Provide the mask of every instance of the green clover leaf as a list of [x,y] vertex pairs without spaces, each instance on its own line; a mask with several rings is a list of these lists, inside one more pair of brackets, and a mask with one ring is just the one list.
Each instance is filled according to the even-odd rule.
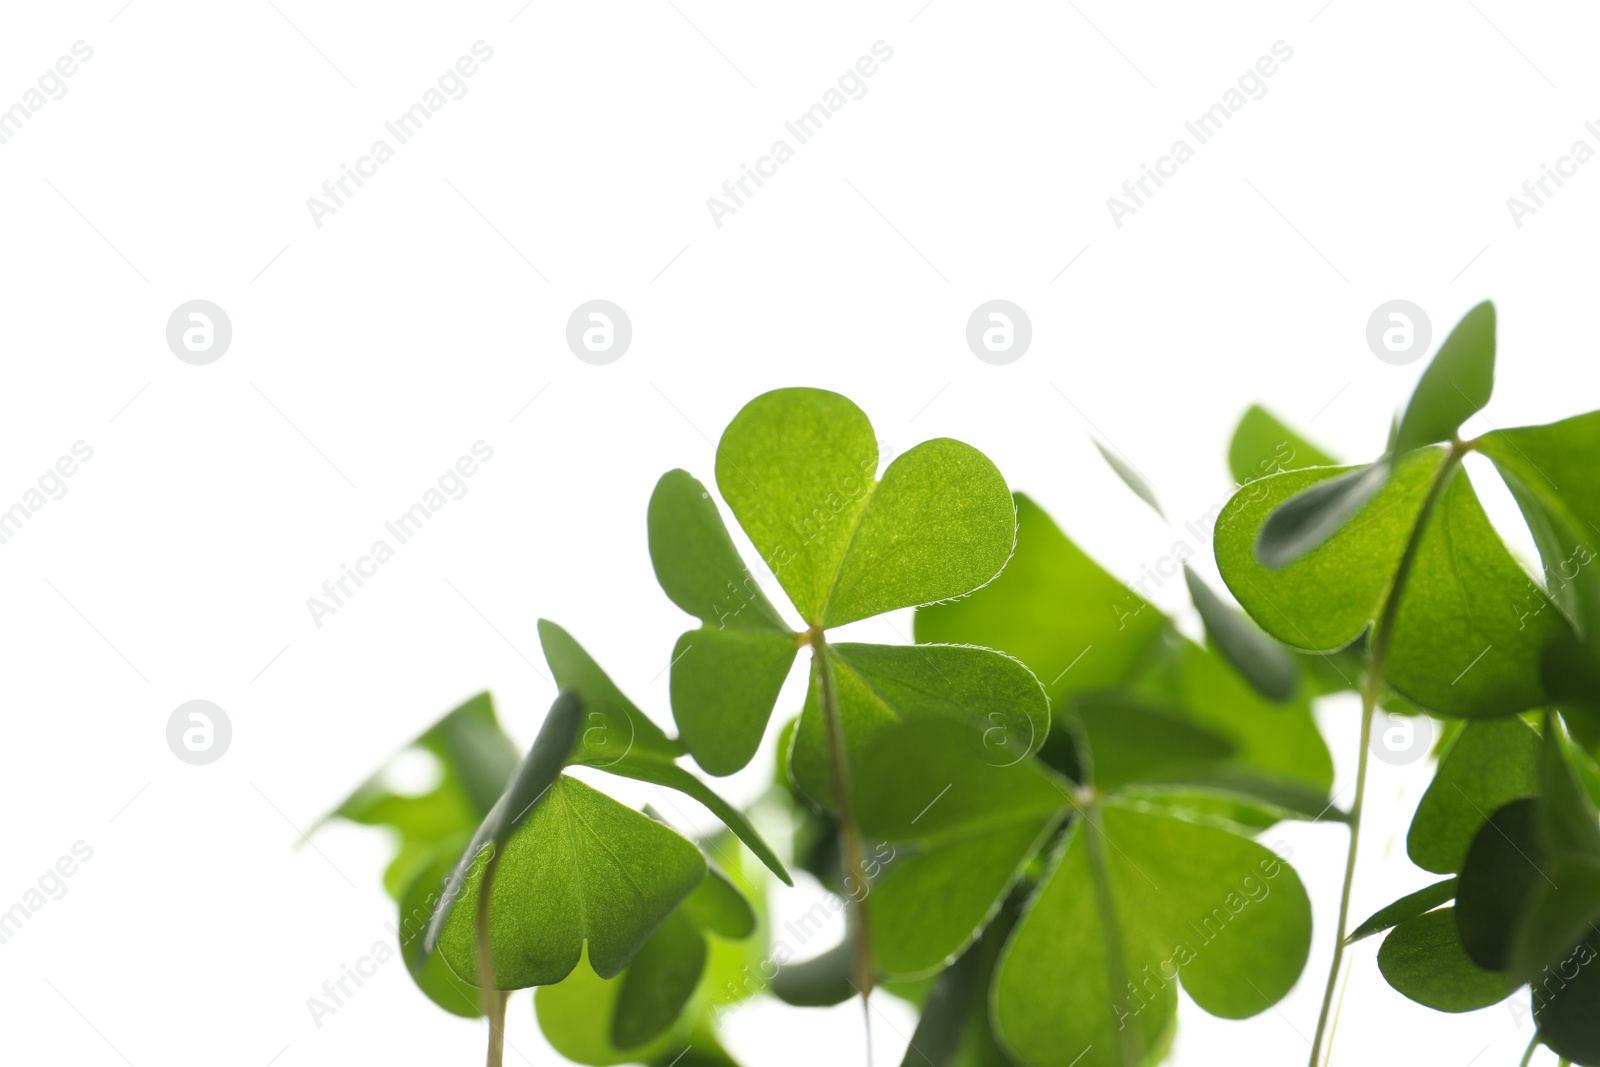
[[[899,456],[877,477],[879,449],[868,418],[847,399],[829,391],[796,388],[764,393],[745,406],[727,427],[717,447],[716,478],[721,495],[806,626],[802,632],[789,629],[738,555],[708,491],[684,471],[668,472],[657,485],[649,510],[650,549],[658,579],[670,598],[703,625],[683,635],[674,651],[670,685],[674,717],[690,754],[712,775],[732,774],[753,758],[799,647],[811,645],[814,655],[812,690],[792,752],[796,776],[811,796],[825,802],[832,791],[821,769],[828,759],[820,712],[818,656],[831,656],[838,671],[845,752],[863,745],[875,725],[916,714],[948,713],[981,719],[997,711],[1034,748],[1044,742],[1049,718],[1042,694],[1023,685],[1015,663],[982,650],[919,649],[913,652],[826,644],[824,630],[898,609],[960,597],[992,580],[1005,565],[1014,544],[1015,515],[1005,482],[988,458],[969,446],[946,438],[923,442]],[[968,699],[992,685],[1019,706],[998,708],[996,699]],[[967,696],[952,698],[938,693],[949,676],[966,682]]]
[[[982,760],[982,735],[967,723],[923,718],[898,725],[862,754],[853,800],[865,832],[911,850],[880,879],[873,896],[886,916],[875,929],[879,966],[891,974],[926,974],[965,952],[1043,851],[1050,852],[1037,886],[999,961],[992,995],[994,1020],[1003,1043],[1025,1064],[1063,1063],[1082,1053],[1087,1064],[1143,1063],[1171,1029],[1179,981],[1203,1009],[1239,1019],[1269,1008],[1295,983],[1309,951],[1311,909],[1297,875],[1265,847],[1217,826],[1180,819],[1124,794],[1116,783],[1076,786],[1032,757],[1003,767]],[[1095,733],[1085,721],[1086,747],[1097,754]],[[1124,730],[1115,716],[1104,724]]]

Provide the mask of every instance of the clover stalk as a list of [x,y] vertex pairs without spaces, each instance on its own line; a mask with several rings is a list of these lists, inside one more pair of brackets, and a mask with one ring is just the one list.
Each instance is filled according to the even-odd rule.
[[861,833],[852,816],[849,797],[850,783],[832,654],[825,640],[821,626],[813,626],[802,637],[812,648],[818,671],[820,702],[825,725],[831,786],[842,859],[846,875],[846,885],[854,910],[853,984],[861,995],[865,1005],[875,985],[876,976],[867,901],[868,889],[864,844]]
[[1362,689],[1362,717],[1355,795],[1349,812],[1350,834],[1340,904],[1335,945],[1313,1042],[1309,1066],[1316,1067],[1321,1061],[1322,1042],[1327,1029],[1334,991],[1343,958],[1360,833],[1373,721],[1382,692],[1393,632],[1406,582],[1415,564],[1424,531],[1444,489],[1474,443],[1455,438],[1429,488],[1405,546],[1373,633],[1370,655]]
[[475,920],[475,959],[480,996],[480,1007],[489,1024],[489,1032],[486,1063],[488,1067],[503,1067],[504,1023],[508,994],[496,988],[490,938],[489,905],[500,852],[496,845],[486,862],[479,888]]

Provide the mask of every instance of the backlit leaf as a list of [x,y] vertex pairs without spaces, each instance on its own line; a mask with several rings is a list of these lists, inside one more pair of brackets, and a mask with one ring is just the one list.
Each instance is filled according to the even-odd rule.
[[[847,752],[856,753],[895,723],[918,717],[940,716],[976,724],[983,732],[991,761],[999,763],[1020,761],[1043,746],[1050,728],[1049,703],[1036,677],[1017,660],[989,649],[960,645],[891,646],[847,643],[827,646],[834,661],[840,711]],[[791,748],[790,767],[796,784],[811,798],[828,807],[832,794],[817,669],[813,662],[812,683]]]
[[1241,612],[1228,605],[1189,567],[1185,566],[1184,573],[1190,594],[1204,624],[1208,641],[1261,693],[1273,701],[1282,702],[1292,697],[1300,685],[1300,671],[1291,652],[1263,632]]
[[[675,761],[684,751],[678,743],[670,739],[622,693],[588,653],[562,628],[547,620],[539,620],[539,630],[542,646],[558,686],[580,695],[584,701],[583,724],[571,762],[600,768],[618,775],[677,790],[702,803],[727,826],[787,885],[793,882],[779,859],[744,815]],[[684,635],[698,637],[713,630]]]
[[1240,420],[1230,440],[1228,455],[1229,470],[1236,483],[1242,485],[1279,471],[1336,464],[1335,459],[1305,439],[1259,405],[1252,405]]
[[1475,836],[1490,814],[1512,800],[1538,794],[1539,734],[1518,716],[1469,722],[1440,762],[1431,784],[1419,804],[1407,836],[1407,852],[1413,862],[1423,869],[1446,875],[1459,872]]
[[1422,375],[1401,420],[1396,445],[1401,453],[1426,445],[1451,440],[1463,422],[1488,404],[1493,389],[1496,315],[1492,303],[1486,301],[1473,308],[1450,333]]
[[1445,907],[1405,921],[1393,929],[1381,946],[1377,958],[1380,971],[1391,986],[1410,999],[1438,1011],[1456,1013],[1486,1008],[1510,996],[1522,983],[1513,977],[1478,966],[1465,952],[1459,937],[1453,908]]
[[1017,550],[1004,571],[990,584],[961,600],[921,608],[916,612],[914,636],[918,642],[981,645],[1003,651],[1025,662],[1043,683],[1053,703],[1059,706],[1071,694],[1123,683],[1167,625],[1164,615],[1089,558],[1030,497],[1017,493]]
[[[1388,676],[1395,688],[1427,709],[1463,716],[1501,715],[1539,705],[1546,697],[1540,665],[1544,648],[1567,627],[1556,611],[1521,620],[1509,607],[1526,592],[1527,576],[1487,520],[1468,479],[1457,469],[1443,491],[1422,535],[1391,639]],[[1429,448],[1405,459],[1379,495],[1351,522],[1320,547],[1290,565],[1273,571],[1254,558],[1253,546],[1263,522],[1278,503],[1339,473],[1333,467],[1287,472],[1259,480],[1232,497],[1219,519],[1215,547],[1221,575],[1252,618],[1279,641],[1309,651],[1333,651],[1355,639],[1378,618],[1426,494],[1444,458],[1440,450]]]
[[1377,911],[1347,936],[1345,944],[1351,944],[1425,914],[1454,899],[1456,890],[1456,879],[1450,878],[1433,884],[1403,897]]
[[[696,847],[670,829],[570,777],[559,776],[502,844],[489,907],[491,957],[498,988],[513,989],[557,983],[574,968],[586,946],[591,965],[602,978],[620,974],[667,916],[706,876],[706,862]],[[474,921],[483,868],[475,863],[437,938],[438,950],[459,976],[475,974]]]

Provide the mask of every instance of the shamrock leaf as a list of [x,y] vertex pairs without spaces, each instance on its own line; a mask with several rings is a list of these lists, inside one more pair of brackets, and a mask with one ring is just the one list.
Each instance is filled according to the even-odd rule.
[[481,1016],[479,991],[475,987],[457,977],[440,955],[423,951],[423,940],[440,899],[440,889],[457,862],[470,837],[470,831],[463,832],[436,845],[400,897],[398,937],[400,950],[408,971],[419,987],[436,1005],[455,1015],[472,1018]]
[[[991,761],[1012,763],[1040,748],[1050,728],[1049,703],[1036,677],[1022,663],[987,648],[959,645],[888,646],[867,644],[831,644],[841,722],[853,750],[868,744],[892,724],[916,717],[942,716],[983,726]],[[790,750],[790,770],[797,785],[815,801],[831,807],[833,794],[827,761],[826,727],[817,675],[820,667],[814,664],[812,682]]]
[[1018,524],[1016,551],[1003,573],[967,598],[921,608],[916,612],[914,635],[918,642],[975,644],[1002,650],[1026,663],[1044,684],[1053,705],[1059,706],[1072,694],[1119,684],[1129,677],[1167,626],[1165,617],[1084,553],[1029,496],[1019,493],[1014,497]]
[[1024,1062],[1039,1065],[1061,1063],[1081,1055],[1080,1067],[1116,1067],[1149,1061],[1174,1019],[1179,984],[1202,1009],[1225,1018],[1247,1018],[1271,1007],[1292,988],[1308,956],[1311,924],[1309,901],[1297,876],[1268,849],[1223,830],[1106,803],[1097,813],[1074,822],[1002,956],[993,992],[994,1016],[1003,1043]]
[[[1288,700],[1299,687],[1300,671],[1289,651],[1270,639],[1241,613],[1228,606],[1187,564],[1188,552],[1185,544],[1183,554],[1177,554],[1191,598],[1202,619],[1208,638],[1229,661],[1263,694],[1276,701]],[[1120,454],[1096,441],[1097,448],[1123,481],[1164,519],[1165,515],[1152,488],[1137,470]]]
[[[1467,478],[1452,469],[1420,536],[1391,637],[1387,676],[1397,690],[1426,708],[1461,716],[1503,715],[1537,705],[1547,698],[1540,663],[1545,647],[1567,629],[1556,611],[1521,620],[1506,607],[1526,592],[1527,576],[1489,523]],[[1321,546],[1276,571],[1257,560],[1254,547],[1264,523],[1277,507],[1305,489],[1340,475],[1336,467],[1278,473],[1253,484],[1230,499],[1218,520],[1215,547],[1221,575],[1244,608],[1269,634],[1286,644],[1309,651],[1333,651],[1356,639],[1379,616],[1431,486],[1447,459],[1440,449],[1426,449],[1404,458],[1383,488],[1354,518]]]
[[1225,830],[1172,817],[1100,788],[1074,787],[1034,759],[999,767],[972,757],[983,749],[979,732],[954,720],[925,719],[900,725],[863,753],[853,801],[868,834],[908,844],[913,854],[890,868],[873,891],[883,913],[910,913],[920,921],[881,919],[879,961],[885,970],[925,971],[965,949],[994,915],[1032,858],[1053,838],[1059,842],[1000,960],[993,990],[994,1018],[1002,1043],[1024,1063],[1066,1063],[1079,1054],[1090,1065],[1142,1062],[1165,1041],[1174,1017],[1179,981],[1205,1010],[1235,1019],[1257,1014],[1285,995],[1303,967],[1309,948],[1311,910],[1299,878],[1266,848]]
[[891,976],[914,977],[934,971],[964,950],[977,936],[1016,881],[1026,860],[1043,844],[1061,819],[1066,797],[1056,777],[1032,759],[1005,766],[986,758],[981,734],[956,721],[929,719],[911,722],[886,734],[862,754],[853,798],[865,833],[874,838],[913,845],[917,853],[892,865],[873,886],[875,948],[880,969]]
[[1536,731],[1518,716],[1468,722],[1441,760],[1430,785],[1416,809],[1407,838],[1407,851],[1413,862],[1423,869],[1444,874],[1458,873],[1475,836],[1490,813],[1516,798],[1537,795],[1540,739]]
[[[660,823],[609,798],[576,779],[561,774],[548,788],[503,843],[489,904],[491,958],[497,989],[515,989],[557,983],[576,966],[585,949],[595,973],[610,978],[625,968],[669,914],[706,876],[706,863],[697,847]],[[458,900],[438,931],[437,949],[459,976],[475,974],[473,919],[482,882],[480,866],[465,879]]]
[[1218,650],[1260,693],[1277,702],[1289,700],[1300,687],[1300,669],[1289,650],[1266,635],[1242,613],[1228,605],[1190,568],[1184,565],[1184,576],[1193,602],[1201,617],[1208,639]]
[[1278,498],[1274,509],[1261,524],[1255,543],[1256,557],[1263,566],[1274,569],[1289,566],[1320,547],[1343,528],[1383,491],[1402,463],[1414,450],[1437,442],[1454,441],[1462,423],[1488,403],[1493,383],[1495,314],[1487,302],[1473,309],[1448,337],[1420,379],[1403,417],[1393,424],[1385,456],[1376,463],[1296,486],[1299,494]]
[[[1145,736],[1098,761],[1127,756],[1126,766],[1159,759],[1161,751],[1181,751],[1196,728],[1210,739],[1194,752],[1232,757],[1213,762],[1206,777],[1208,791],[1235,797],[1271,795],[1273,805],[1315,816],[1326,812],[1333,765],[1310,713],[1310,687],[1298,682],[1290,703],[1275,705],[1265,700],[1237,669],[1217,654],[1176,635],[1167,619],[1081,551],[1028,496],[1016,495],[1019,523],[1017,549],[1005,571],[993,582],[963,600],[921,608],[916,612],[915,633],[919,641],[965,642],[1001,650],[1021,659],[1042,680],[1058,714],[1081,712],[1081,701],[1101,701],[1102,692],[1123,686],[1137,694],[1131,703],[1164,716],[1155,721],[1171,729],[1173,737]],[[1043,750],[1048,762],[1075,777],[1077,769],[1069,735],[1057,730]],[[1269,825],[1275,817],[1253,819]]]
[[1600,548],[1600,412],[1593,412],[1548,425],[1493,431],[1478,438],[1477,447],[1491,459],[1517,501],[1537,544],[1543,566],[1542,588],[1531,581],[1517,602],[1519,617],[1541,614],[1548,602],[1553,602],[1572,624],[1584,645],[1587,681],[1557,695],[1565,699],[1580,697],[1595,702],[1594,665],[1600,662],[1600,568],[1593,565]]
[[1352,944],[1368,937],[1391,929],[1425,914],[1454,899],[1457,886],[1457,879],[1449,878],[1407,895],[1376,912],[1347,936],[1344,943]]
[[901,1067],[1014,1067],[1015,1062],[1002,1048],[992,1026],[989,1009],[989,993],[999,955],[1018,918],[1021,902],[1015,895],[1008,900],[980,938],[939,975],[927,993],[916,1030],[912,1033]]
[[1278,471],[1334,465],[1336,460],[1299,435],[1276,417],[1259,405],[1252,405],[1238,423],[1230,440],[1228,452],[1228,467],[1235,481],[1240,486]]
[[717,451],[717,482],[721,493],[803,619],[811,627],[833,627],[899,609],[964,595],[997,575],[1011,554],[1015,523],[1008,489],[994,465],[975,448],[946,438],[924,442],[896,458],[877,481],[878,447],[868,418],[845,397],[815,389],[785,389],[764,394],[744,406],[725,431]]
[[1447,337],[1419,380],[1399,425],[1396,447],[1400,453],[1453,438],[1463,422],[1484,407],[1489,401],[1493,387],[1496,315],[1492,303],[1485,301],[1468,312]]
[[707,864],[697,847],[670,829],[560,772],[577,744],[584,707],[576,693],[559,695],[529,752],[504,793],[485,818],[447,880],[422,944],[423,953],[439,952],[457,975],[477,975],[476,916],[486,877],[492,876],[487,902],[489,965],[497,989],[553,984],[569,974],[586,950],[595,973],[608,978],[620,972],[673,910],[706,876]]
[[618,775],[677,790],[700,802],[734,832],[785,884],[793,882],[780,860],[744,815],[675,761],[685,751],[680,743],[670,739],[616,687],[614,683],[567,631],[545,619],[537,624],[543,649],[557,685],[583,697],[586,719],[571,761],[605,770]]
[[1600,933],[1600,815],[1570,766],[1572,760],[1586,758],[1573,750],[1558,718],[1547,714],[1540,756],[1538,796],[1514,800],[1495,811],[1474,837],[1461,870],[1457,899],[1457,918],[1462,941],[1469,956],[1482,967],[1510,973],[1520,981],[1534,981],[1573,952],[1575,946]]
[[1409,919],[1397,925],[1381,945],[1377,959],[1381,973],[1391,986],[1408,998],[1438,1011],[1456,1013],[1481,1009],[1506,999],[1522,984],[1517,978],[1478,966],[1464,950],[1457,928],[1455,908],[1445,907]]
[[[794,744],[796,775],[815,798],[828,798],[832,786],[815,768],[829,766],[825,731],[816,728],[822,710],[820,657],[828,656],[840,675],[842,740],[846,755],[864,741],[859,730],[937,705],[943,712],[984,715],[994,710],[992,699],[977,707],[938,696],[927,676],[954,669],[974,692],[988,682],[1018,692],[1012,663],[978,650],[915,652],[916,660],[864,646],[836,649],[824,640],[823,630],[898,609],[963,596],[999,574],[1013,548],[1015,519],[1008,489],[993,464],[972,447],[946,438],[923,442],[894,459],[878,479],[878,445],[866,416],[843,396],[816,389],[783,389],[758,396],[733,418],[717,448],[716,476],[720,493],[808,629],[790,631],[740,559],[708,493],[683,471],[670,472],[659,481],[650,508],[650,546],[657,577],[673,601],[703,622],[675,648],[671,684],[674,717],[691,754],[710,774],[725,775],[744,767],[754,755],[799,646],[813,647],[813,691]],[[1032,709],[1006,709],[1008,727],[1026,722],[1034,748],[1043,743],[1048,720]]]
[[401,846],[384,874],[384,884],[396,899],[428,864],[439,843],[475,829],[501,794],[518,762],[517,749],[499,726],[490,693],[478,694],[447,714],[401,750],[407,759],[421,755],[439,768],[438,782],[427,792],[417,796],[397,792],[390,784],[391,773],[400,756],[372,775],[316,826],[338,817],[364,825],[389,827],[398,833]]
[[756,912],[746,892],[759,896],[760,887],[746,876],[742,854],[723,832],[701,842],[706,849],[731,861],[728,872],[710,865],[707,876],[652,935],[623,973],[603,979],[590,967],[578,966],[561,982],[535,989],[534,1004],[540,1028],[555,1050],[573,1062],[594,1065],[644,1063],[659,1067],[694,1063],[735,1067],[715,1039],[714,1012],[752,993],[745,980],[765,953],[759,940],[749,939],[756,926]]

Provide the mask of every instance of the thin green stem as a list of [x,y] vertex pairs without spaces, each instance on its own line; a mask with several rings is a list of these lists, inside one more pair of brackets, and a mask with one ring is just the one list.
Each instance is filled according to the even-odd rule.
[[850,784],[832,655],[819,628],[814,627],[808,635],[818,669],[820,701],[825,722],[830,778],[842,859],[846,875],[846,886],[855,913],[853,978],[865,1002],[877,983],[867,899],[869,890],[862,836],[852,817],[849,798]]
[[486,1067],[502,1067],[504,1044],[504,1020],[508,994],[498,989],[494,971],[490,938],[489,907],[495,874],[498,866],[499,850],[496,845],[486,862],[479,890],[475,919],[475,961],[481,1001],[480,1007],[489,1024],[489,1033]]
[[1540,1035],[1536,1032],[1529,1045],[1518,1067],[1526,1067],[1530,1064],[1535,1053],[1541,1043]]
[[1342,964],[1360,835],[1373,720],[1382,692],[1394,626],[1401,603],[1403,591],[1416,560],[1425,528],[1447,484],[1470,446],[1457,439],[1453,441],[1425,497],[1404,549],[1372,635],[1371,651],[1362,693],[1362,719],[1355,794],[1349,813],[1350,833],[1333,957],[1329,970],[1309,1062],[1310,1067],[1318,1067],[1338,975]]

